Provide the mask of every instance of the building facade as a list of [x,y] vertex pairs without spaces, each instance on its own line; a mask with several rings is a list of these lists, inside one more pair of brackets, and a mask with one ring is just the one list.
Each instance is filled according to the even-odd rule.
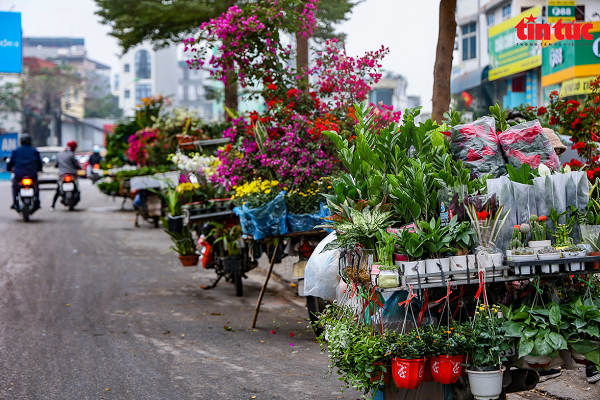
[[[560,1],[534,0],[458,0],[456,18],[458,27],[454,54],[451,87],[452,94],[459,95],[466,93],[473,100],[472,109],[486,111],[489,106],[497,103],[505,107],[513,108],[521,104],[536,106],[545,104],[549,92],[546,86],[558,84],[557,79],[567,78],[565,74],[549,79],[543,79],[544,74],[549,75],[554,73],[546,68],[550,61],[550,51],[541,40],[529,40],[525,41],[518,39],[516,25],[525,18],[533,16],[536,23],[555,23],[560,17],[564,21],[589,22],[600,20],[600,1],[594,0]],[[568,79],[575,79],[585,72],[578,67],[579,72],[570,74]],[[585,73],[592,73],[600,76],[600,71],[588,66]]]

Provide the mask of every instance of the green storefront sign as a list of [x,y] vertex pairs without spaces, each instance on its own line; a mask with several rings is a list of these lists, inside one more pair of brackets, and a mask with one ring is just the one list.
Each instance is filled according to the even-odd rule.
[[576,17],[576,1],[566,0],[560,0],[556,1],[548,0],[548,23],[554,23],[559,21],[557,20],[561,20],[564,22],[575,21]]

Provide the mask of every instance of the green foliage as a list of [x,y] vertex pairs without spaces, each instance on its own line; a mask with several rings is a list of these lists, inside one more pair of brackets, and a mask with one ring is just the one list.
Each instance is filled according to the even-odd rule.
[[476,308],[472,330],[472,339],[469,351],[471,365],[475,367],[485,367],[498,366],[502,360],[500,355],[501,351],[505,350],[511,347],[511,342],[504,340],[502,325],[502,320],[498,318],[499,307],[495,306],[489,307],[481,304],[477,310]]
[[457,216],[453,216],[448,225],[447,224],[448,234],[450,238],[450,242],[458,252],[462,253],[462,255],[467,254],[469,250],[474,244],[474,239],[475,231],[472,230],[470,222],[466,221],[459,222]]
[[525,163],[521,166],[519,172],[512,166],[508,164],[506,165],[509,177],[511,181],[523,184],[533,185],[533,179],[540,176],[538,170],[539,169],[532,170],[529,164]]
[[429,251],[431,258],[439,258],[443,257],[445,253],[456,253],[457,249],[451,246],[453,238],[450,234],[449,225],[442,227],[440,218],[432,218],[430,222],[422,221],[420,223],[420,230],[418,231],[424,248]]
[[568,246],[573,244],[572,240],[569,236],[573,229],[572,225],[575,223],[575,216],[573,216],[568,220],[566,224],[559,224],[559,218],[565,215],[569,212],[569,209],[559,214],[554,208],[552,208],[549,217],[553,223],[555,229],[555,233],[548,228],[547,227],[547,232],[556,239],[555,247]]
[[213,236],[216,238],[214,243],[223,242],[223,246],[227,251],[228,256],[234,256],[239,254],[240,250],[239,243],[242,233],[241,227],[239,224],[227,228],[223,225],[214,221],[209,224],[214,227],[207,236]]
[[183,226],[182,232],[172,232],[168,230],[168,222],[166,218],[160,218],[165,231],[170,237],[174,244],[175,245],[169,248],[182,256],[196,254],[197,248],[190,229],[187,225]]
[[395,234],[391,234],[384,230],[382,230],[377,233],[377,243],[376,247],[377,253],[377,258],[378,262],[385,266],[389,266],[394,265],[393,255],[395,251],[396,245],[398,238]]
[[540,356],[548,356],[552,358],[558,357],[558,351],[567,349],[567,341],[561,333],[562,319],[560,308],[557,304],[551,303],[548,308],[537,306],[522,305],[515,313],[511,308],[502,307],[503,313],[506,320],[502,326],[502,328],[506,337],[514,338],[515,345],[519,350],[519,358],[530,354]]
[[508,129],[510,125],[507,121],[508,109],[503,109],[497,104],[489,107],[490,113],[495,119],[496,130],[499,132],[503,132]]
[[408,261],[411,262],[419,260],[422,256],[424,251],[423,244],[424,244],[421,240],[421,235],[418,233],[409,231],[409,229],[405,229],[401,231],[399,241],[399,252],[407,257]]
[[546,230],[547,230],[546,226],[545,221],[532,221],[531,232],[531,240],[534,241],[541,241],[546,240]]
[[449,355],[452,356],[468,354],[470,348],[474,346],[471,329],[470,322],[460,323],[454,321],[448,326],[441,326],[436,329],[431,324],[423,329],[422,335],[429,349],[427,353],[431,356]]
[[396,342],[389,344],[388,353],[393,357],[404,359],[420,359],[424,357],[428,349],[427,344],[420,332],[416,329],[415,329],[407,333],[398,335]]
[[128,161],[125,156],[125,152],[128,147],[128,138],[133,135],[141,128],[135,118],[127,118],[115,125],[114,132],[106,137],[107,145],[107,154],[105,158],[107,163],[113,166],[119,166],[128,163]]
[[85,105],[85,118],[122,118],[123,110],[118,107],[118,97],[109,93],[105,97],[90,98],[86,98]]

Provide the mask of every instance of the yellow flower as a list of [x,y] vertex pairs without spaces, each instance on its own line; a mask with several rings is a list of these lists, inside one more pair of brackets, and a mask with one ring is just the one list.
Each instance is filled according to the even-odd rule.
[[269,194],[271,191],[271,189],[268,189],[264,191],[264,193]]
[[283,188],[283,189],[287,191],[288,190],[289,190],[287,186]]
[[272,181],[271,182],[271,186],[277,186],[279,185],[279,181],[275,180],[274,180]]

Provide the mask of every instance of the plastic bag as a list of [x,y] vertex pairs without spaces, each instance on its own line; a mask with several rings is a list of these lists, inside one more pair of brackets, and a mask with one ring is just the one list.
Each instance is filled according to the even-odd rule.
[[519,170],[523,164],[527,163],[534,169],[538,168],[540,164],[544,164],[554,171],[560,171],[560,162],[551,142],[537,119],[519,124],[509,128],[505,131],[498,134],[500,143],[508,164]]
[[[407,299],[408,295],[408,291],[396,291],[388,298],[384,304],[382,312],[382,321],[384,329],[396,330],[398,333],[402,333],[404,325],[404,333],[411,331],[415,327],[423,303],[416,297],[411,300],[411,306],[409,307],[400,306],[399,304]],[[422,327],[434,323],[434,318],[428,308],[425,313],[421,322],[420,327]],[[406,325],[405,322],[405,317],[406,315]]]
[[251,219],[253,226],[253,235],[255,240],[260,240],[272,236],[282,235],[288,233],[287,222],[287,206],[284,199],[285,192],[283,190],[270,202],[258,208],[251,209],[244,205],[241,208],[240,221],[242,213]]
[[[325,218],[330,216],[331,214],[330,210],[327,205],[325,205],[321,200],[320,205],[320,210],[318,216],[319,217],[318,224],[325,224],[329,222],[328,220],[324,219]],[[335,231],[333,229],[325,228],[324,229],[325,231],[330,233]]]
[[314,215],[310,214],[294,214],[288,213],[287,218],[288,227],[291,232],[302,232],[309,231],[313,230],[315,226],[320,224],[320,219],[318,218],[318,214]]
[[339,280],[338,272],[339,260],[339,249],[322,252],[323,248],[330,242],[336,238],[336,233],[331,233],[318,244],[308,261],[305,267],[304,290],[304,296],[314,296],[329,300],[336,300],[336,290]]
[[234,210],[235,214],[239,216],[241,226],[243,234],[248,235],[253,235],[254,231],[254,225],[251,218],[249,214],[242,209],[242,207],[234,207],[233,212]]
[[451,128],[451,136],[450,149],[454,155],[463,161],[467,167],[471,169],[471,178],[477,178],[485,174],[491,174],[493,178],[502,176],[507,173],[505,162],[501,149],[498,137],[495,131],[495,121],[493,117],[486,116],[479,119],[472,123],[463,125],[457,125]]

